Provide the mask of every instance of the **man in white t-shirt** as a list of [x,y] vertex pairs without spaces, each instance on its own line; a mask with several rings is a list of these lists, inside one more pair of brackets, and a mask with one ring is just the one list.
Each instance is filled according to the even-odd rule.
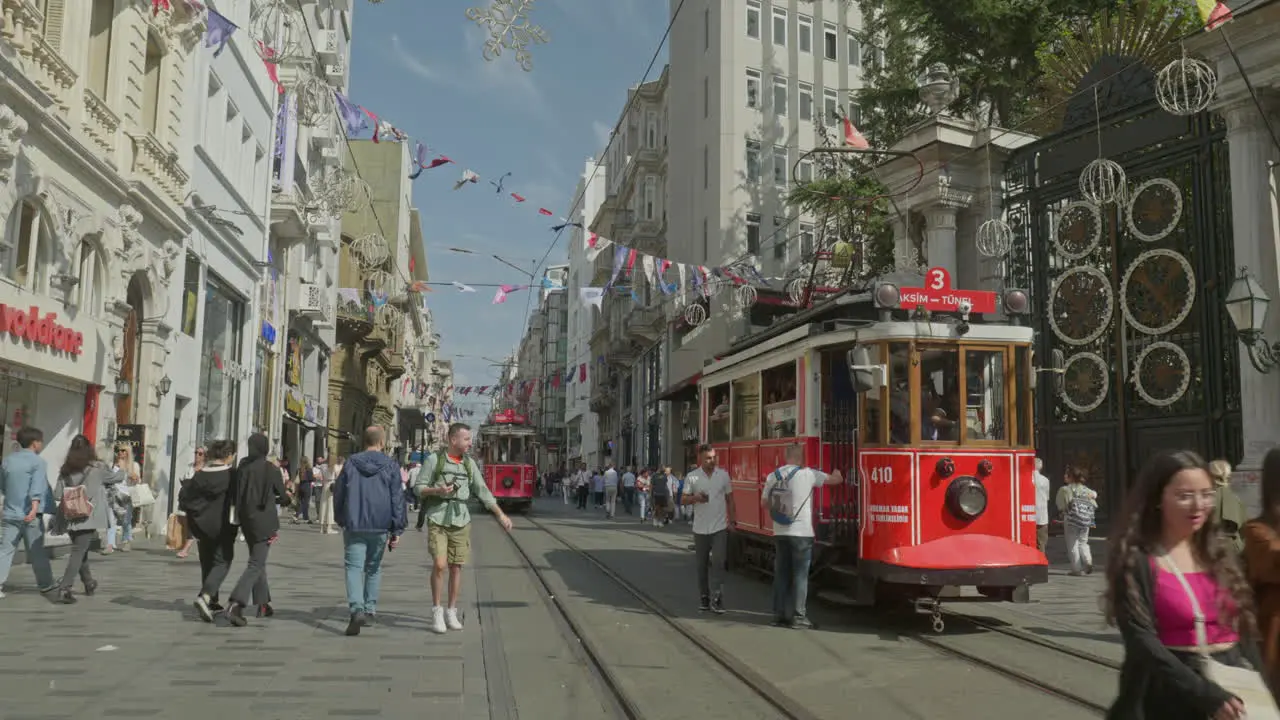
[[785,451],[785,464],[769,474],[765,482],[761,499],[762,505],[772,518],[775,543],[775,562],[773,582],[773,612],[775,625],[800,629],[812,627],[806,612],[808,578],[814,542],[813,515],[815,485],[839,484],[844,479],[838,469],[829,475],[804,466],[804,447],[796,443]]
[[633,508],[636,502],[636,493],[637,477],[633,467],[628,467],[621,478],[623,504],[625,512],[629,515],[633,514]]
[[717,465],[716,450],[709,444],[699,445],[699,466],[686,475],[681,504],[701,506],[695,510],[692,529],[695,541],[695,558],[700,596],[700,610],[724,614],[723,581],[727,543],[727,529],[733,518],[733,505],[731,479],[728,473]]
[[1046,552],[1049,524],[1049,501],[1051,493],[1051,486],[1050,481],[1042,472],[1043,462],[1038,456],[1034,461],[1033,483],[1035,495],[1035,510],[1037,533],[1036,537],[1037,547],[1041,552]]
[[604,474],[603,480],[604,506],[607,518],[612,519],[614,516],[619,487],[619,475],[611,460]]

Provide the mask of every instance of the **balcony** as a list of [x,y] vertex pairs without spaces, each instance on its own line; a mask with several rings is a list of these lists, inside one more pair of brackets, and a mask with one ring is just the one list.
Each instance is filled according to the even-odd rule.
[[591,285],[597,287],[602,286],[609,281],[612,275],[614,255],[614,246],[609,246],[597,254],[592,264]]
[[92,91],[86,88],[83,92],[85,111],[82,127],[84,132],[102,152],[108,161],[114,164],[115,158],[116,140],[121,122],[119,117],[111,111],[107,104]]
[[[19,51],[26,62],[27,72],[36,85],[50,95],[55,101],[58,114],[65,119],[69,108],[72,90],[77,81],[78,77],[74,70],[62,58],[58,51],[49,44],[39,33],[39,24],[27,28],[28,33]],[[8,15],[9,2],[5,2],[5,15]]]
[[666,322],[666,315],[662,303],[655,303],[647,306],[639,307],[633,312],[627,324],[627,329],[631,336],[650,343],[655,342],[661,338],[665,332]]
[[134,151],[131,171],[135,177],[151,185],[177,204],[181,204],[185,196],[189,175],[181,168],[177,153],[167,148],[151,133],[136,134],[130,133]]
[[373,312],[359,303],[347,301],[340,298],[337,305],[336,316],[339,342],[352,342],[362,340],[370,335],[374,328],[374,316]]

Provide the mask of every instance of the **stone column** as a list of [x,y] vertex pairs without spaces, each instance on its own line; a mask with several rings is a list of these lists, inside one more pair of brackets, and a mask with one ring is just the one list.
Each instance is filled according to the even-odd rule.
[[926,263],[928,267],[941,267],[946,269],[954,279],[957,274],[957,252],[956,229],[957,209],[946,202],[926,209],[926,244],[927,254]]
[[[1250,100],[1243,100],[1221,109],[1228,126],[1232,214],[1235,266],[1247,267],[1271,298],[1280,298],[1280,258],[1277,253],[1278,234],[1275,227],[1271,194],[1271,164],[1280,160],[1256,105]],[[1280,366],[1267,373],[1260,373],[1250,361],[1247,350],[1241,343],[1238,347],[1239,357],[1244,455],[1231,482],[1252,514],[1260,509],[1259,471],[1263,457],[1280,439],[1280,372]],[[1280,310],[1273,308],[1266,319],[1264,337],[1266,342],[1280,341]]]

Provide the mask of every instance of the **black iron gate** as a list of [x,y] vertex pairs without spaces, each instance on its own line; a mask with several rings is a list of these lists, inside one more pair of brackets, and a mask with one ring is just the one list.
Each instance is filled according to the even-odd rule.
[[[1183,118],[1164,113],[1153,99],[1151,70],[1139,65],[1114,73],[1124,63],[1110,58],[1085,77],[1080,87],[1092,87],[1095,77],[1110,77],[1094,92],[1080,93],[1068,107],[1063,130],[1019,151],[1007,165],[1007,206],[1016,241],[1005,268],[1007,285],[1031,288],[1034,300],[1038,366],[1060,353],[1065,369],[1059,390],[1044,374],[1037,398],[1038,444],[1048,475],[1058,484],[1067,465],[1082,467],[1102,496],[1102,524],[1117,510],[1136,470],[1151,452],[1182,447],[1238,462],[1242,453],[1237,357],[1223,301],[1233,276],[1227,155],[1222,122],[1210,112]],[[1099,136],[1103,156],[1119,163],[1128,175],[1126,198],[1098,207],[1081,197],[1080,174],[1099,154]]]

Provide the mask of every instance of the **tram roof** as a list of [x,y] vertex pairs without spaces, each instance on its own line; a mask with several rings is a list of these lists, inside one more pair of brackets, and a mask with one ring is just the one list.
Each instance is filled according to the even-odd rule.
[[1031,343],[1034,332],[1032,328],[1004,323],[970,323],[968,332],[961,337],[953,323],[919,322],[912,320],[875,320],[869,292],[847,292],[750,336],[730,347],[728,354],[704,366],[700,382],[705,384],[710,376],[730,370],[750,361],[765,368],[773,363],[815,348],[849,343],[900,340]]

